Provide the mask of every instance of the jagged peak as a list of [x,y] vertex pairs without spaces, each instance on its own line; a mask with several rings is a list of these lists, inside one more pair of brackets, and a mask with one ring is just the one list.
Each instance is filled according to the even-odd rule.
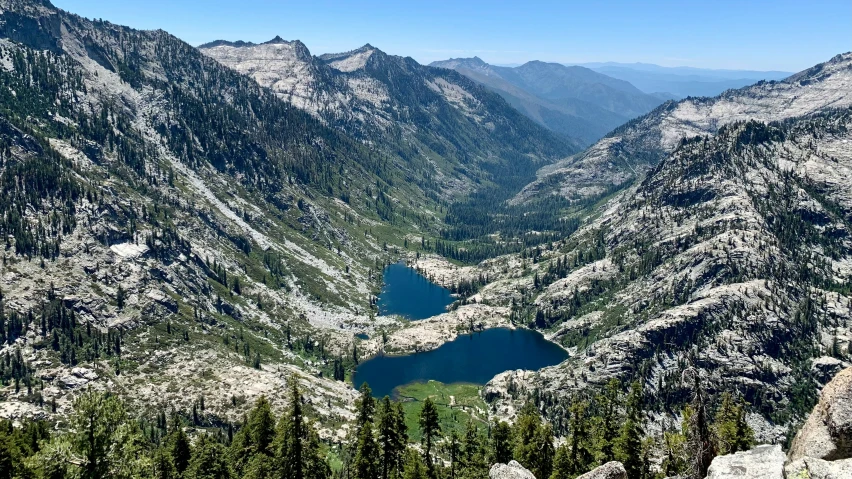
[[261,43],[265,45],[268,44],[282,44],[293,43],[291,42],[283,39],[280,35],[276,35],[274,38],[266,42]]
[[834,56],[829,60],[792,75],[783,81],[790,83],[819,80],[839,71],[846,70],[852,70],[852,52],[847,52]]

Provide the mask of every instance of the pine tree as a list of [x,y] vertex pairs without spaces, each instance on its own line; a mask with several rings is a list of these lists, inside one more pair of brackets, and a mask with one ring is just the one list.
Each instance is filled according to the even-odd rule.
[[500,421],[493,426],[492,431],[492,454],[491,461],[495,463],[501,463],[505,464],[512,460],[513,456],[513,449],[512,428],[505,421]]
[[570,407],[569,411],[570,415],[569,420],[570,435],[567,442],[569,457],[569,461],[571,465],[571,473],[577,475],[588,470],[594,462],[594,455],[592,449],[589,421],[587,413],[588,403],[584,401],[575,400]]
[[489,464],[482,436],[472,419],[469,419],[460,446],[460,478],[469,479],[487,477],[489,472]]
[[185,476],[190,479],[230,479],[231,475],[228,465],[225,459],[226,453],[225,448],[205,434],[202,434],[196,443]]
[[377,460],[379,453],[373,433],[373,425],[372,421],[368,421],[360,425],[358,432],[356,447],[356,452],[354,462],[354,477],[357,479],[374,479],[380,476]]
[[432,454],[434,443],[441,433],[437,409],[430,397],[426,397],[420,415],[419,421],[422,439],[423,451],[423,455],[426,466],[428,477],[431,479],[437,478],[437,472],[434,466]]
[[534,468],[532,471],[536,477],[550,478],[553,470],[553,464],[555,453],[554,444],[554,439],[552,429],[548,423],[539,428],[536,438],[536,444],[538,451]]
[[598,462],[605,463],[616,459],[615,445],[621,423],[620,412],[621,403],[619,399],[621,392],[621,382],[614,377],[607,384],[601,393],[595,397],[596,413],[593,423],[593,436],[596,442],[595,447]]
[[690,406],[685,408],[683,416],[683,429],[686,440],[686,448],[688,459],[688,478],[693,479],[699,479],[704,478],[711,463],[716,454],[707,417],[705,396],[700,384],[700,377],[698,371],[690,368],[687,372],[692,375],[693,398]]
[[627,401],[625,419],[619,434],[616,446],[617,456],[624,466],[629,477],[642,478],[642,443],[644,435],[642,411],[643,394],[641,384],[637,381],[632,384],[630,393]]
[[424,465],[422,457],[413,450],[409,449],[406,454],[402,479],[428,479],[429,477],[427,469]]
[[176,479],[180,477],[179,473],[178,473],[168,451],[163,448],[157,448],[154,454],[152,462],[154,479]]
[[272,443],[275,433],[275,419],[271,411],[271,405],[265,397],[261,396],[257,401],[244,422],[243,426],[236,434],[230,448],[231,463],[236,473],[241,476],[245,473],[246,468],[255,456],[262,455],[267,459],[273,457]]
[[171,461],[178,475],[182,475],[188,467],[192,454],[191,448],[189,440],[184,431],[179,418],[176,414],[172,420],[172,425],[171,430],[165,440],[166,450]]
[[118,309],[120,310],[124,308],[126,299],[126,293],[123,287],[119,283],[117,290],[116,297],[116,301]]
[[731,454],[736,452],[749,449],[754,444],[754,434],[745,419],[745,403],[735,401],[729,392],[725,392],[722,396],[721,402],[716,414],[712,429],[716,440],[716,452],[721,455]]
[[277,468],[283,477],[295,479],[305,479],[305,472],[304,447],[301,439],[304,435],[304,421],[302,409],[302,400],[296,379],[292,377],[289,383],[290,405],[287,413],[281,418],[277,427],[274,442],[274,447],[278,464]]
[[399,419],[396,406],[392,403],[389,397],[385,396],[381,402],[378,413],[378,435],[381,458],[380,470],[382,479],[387,479],[392,476],[395,477],[401,468],[402,456],[405,450],[406,442],[406,436],[404,418],[402,420],[402,431],[398,423]]

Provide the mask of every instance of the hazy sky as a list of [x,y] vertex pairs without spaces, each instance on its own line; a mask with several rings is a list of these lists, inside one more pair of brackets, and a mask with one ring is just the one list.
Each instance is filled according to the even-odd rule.
[[389,53],[410,56],[422,63],[453,57],[479,56],[489,63],[521,63],[533,59],[566,63],[599,61],[646,62],[669,66],[797,71],[826,60],[836,54],[852,50],[852,0],[722,0],[704,1],[682,0],[611,1],[461,0],[336,1],[318,0],[52,0],[56,6],[89,18],[98,18],[142,29],[161,28],[194,45],[218,39],[264,42],[277,35],[287,39],[301,39],[314,54],[352,50],[368,42]]

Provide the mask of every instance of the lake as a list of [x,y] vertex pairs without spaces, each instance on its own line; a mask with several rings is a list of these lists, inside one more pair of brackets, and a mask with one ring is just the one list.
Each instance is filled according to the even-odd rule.
[[564,349],[548,341],[539,332],[523,329],[494,328],[470,335],[464,335],[431,351],[403,356],[379,356],[366,361],[358,366],[352,382],[358,389],[365,381],[369,384],[375,397],[392,396],[396,387],[415,382],[433,379],[445,383],[469,383],[483,385],[501,372],[517,369],[536,370],[562,362],[569,356]]
[[402,263],[398,263],[387,266],[383,272],[384,286],[378,298],[378,306],[380,315],[398,315],[410,320],[417,320],[424,319],[447,312],[446,307],[455,301],[449,290],[433,283],[413,269]]

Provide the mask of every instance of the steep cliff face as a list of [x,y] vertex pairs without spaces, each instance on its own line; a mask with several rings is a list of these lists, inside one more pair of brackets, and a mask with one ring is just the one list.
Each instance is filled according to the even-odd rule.
[[738,121],[776,121],[813,113],[825,108],[847,107],[852,101],[849,93],[852,82],[852,54],[846,53],[782,81],[762,82],[737,90],[730,90],[715,98],[690,98],[677,102],[667,102],[648,114],[621,126],[585,151],[541,171],[538,179],[526,187],[514,200],[520,202],[553,194],[576,200],[596,196],[618,185],[624,185],[646,173],[677,147],[682,139],[702,135],[714,134],[720,127]]

